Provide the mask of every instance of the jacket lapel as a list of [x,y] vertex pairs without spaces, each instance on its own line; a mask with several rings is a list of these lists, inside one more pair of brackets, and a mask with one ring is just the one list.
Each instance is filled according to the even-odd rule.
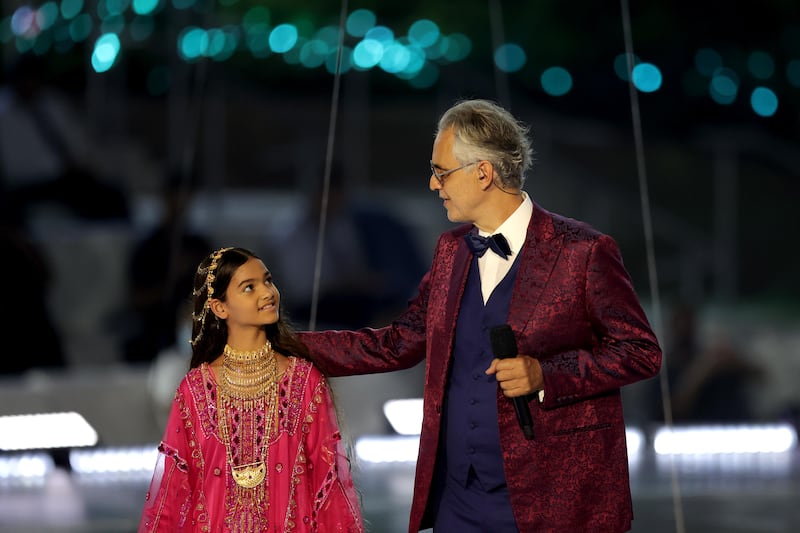
[[458,310],[463,293],[470,264],[471,255],[466,244],[463,239],[463,235],[472,226],[465,226],[463,231],[454,231],[452,240],[443,244],[444,248],[439,253],[443,263],[440,268],[449,274],[441,278],[441,283],[445,284],[443,288],[446,292],[443,299],[432,298],[429,314],[433,313],[435,317],[428,325],[433,327],[428,331],[428,366],[431,382],[441,382],[443,388],[454,340],[456,321],[458,317]]
[[519,264],[515,286],[509,310],[508,321],[512,328],[518,335],[522,335],[527,326],[532,323],[532,317],[560,253],[563,236],[555,230],[553,220],[549,213],[534,203],[534,206]]

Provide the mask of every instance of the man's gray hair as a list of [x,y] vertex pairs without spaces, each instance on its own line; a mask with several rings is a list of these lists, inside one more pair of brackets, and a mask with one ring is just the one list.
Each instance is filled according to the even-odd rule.
[[514,117],[510,112],[493,102],[481,99],[459,101],[444,113],[439,120],[437,135],[452,127],[454,134],[454,155],[463,165],[478,160],[487,160],[493,164],[503,188],[521,189],[526,177],[526,173],[532,164],[533,152],[530,140],[528,136],[529,127]]

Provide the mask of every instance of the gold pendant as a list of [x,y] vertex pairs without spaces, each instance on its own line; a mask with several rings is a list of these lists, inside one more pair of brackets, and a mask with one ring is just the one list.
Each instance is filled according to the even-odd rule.
[[235,466],[232,465],[232,476],[237,485],[249,489],[257,486],[265,480],[266,470],[266,464],[262,461],[245,465]]

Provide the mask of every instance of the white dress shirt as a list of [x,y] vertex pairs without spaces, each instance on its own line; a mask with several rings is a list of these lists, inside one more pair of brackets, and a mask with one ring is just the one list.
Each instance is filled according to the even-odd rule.
[[[508,273],[516,257],[520,251],[525,241],[527,230],[533,210],[533,205],[528,195],[523,191],[524,200],[516,210],[497,228],[493,234],[502,233],[509,245],[511,253],[506,260],[489,249],[478,261],[482,292],[484,304],[487,302],[492,292]],[[479,235],[486,237],[492,234],[479,230]]]

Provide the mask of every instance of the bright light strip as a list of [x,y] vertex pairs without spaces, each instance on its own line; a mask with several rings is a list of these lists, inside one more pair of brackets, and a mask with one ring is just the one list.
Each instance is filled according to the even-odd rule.
[[357,456],[360,460],[373,463],[388,463],[405,462],[414,463],[417,459],[419,443],[419,436],[390,436],[386,437],[378,436],[369,436],[360,438],[356,441],[355,448]]
[[5,451],[89,446],[97,445],[98,440],[98,434],[84,418],[76,412],[65,412],[44,414],[0,416],[0,449]]
[[81,475],[134,474],[151,474],[156,464],[159,449],[154,445],[137,447],[121,448],[108,448],[100,450],[71,450],[70,455],[70,465],[74,473]]
[[639,459],[643,452],[645,440],[644,437],[644,433],[639,428],[626,427],[626,433],[627,451],[629,459],[629,462]]
[[422,427],[423,409],[423,400],[419,398],[411,399],[396,399],[385,402],[383,406],[383,411],[385,416],[391,425],[395,432],[401,435],[419,435]]
[[26,482],[40,481],[44,479],[48,473],[54,469],[54,463],[52,457],[48,454],[44,453],[24,454],[4,457],[0,457],[0,485],[5,484],[10,481],[19,481]]
[[790,424],[773,424],[775,425],[708,426],[661,428],[656,432],[654,440],[654,449],[657,455],[678,455],[756,453],[786,453],[797,446],[797,432]]
[[[423,409],[423,400],[418,398],[410,399],[395,399],[385,402],[383,406],[383,412],[395,432],[401,435],[419,435],[422,427]],[[643,432],[636,428],[626,428],[626,435],[628,454],[631,461],[637,460],[643,452],[645,441]]]

